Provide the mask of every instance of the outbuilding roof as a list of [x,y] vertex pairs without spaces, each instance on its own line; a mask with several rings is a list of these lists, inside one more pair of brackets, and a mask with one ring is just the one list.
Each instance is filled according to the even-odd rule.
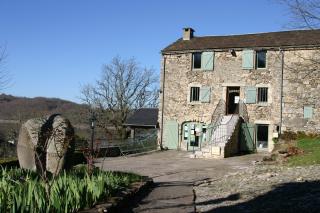
[[135,111],[132,116],[129,117],[126,121],[124,125],[127,126],[147,127],[155,127],[157,126],[158,114],[158,108],[142,108]]
[[196,50],[215,49],[245,48],[282,47],[297,47],[316,46],[320,46],[320,29],[315,30],[301,30],[289,31],[273,32],[263,33],[249,34],[239,35],[217,36],[212,36],[194,37],[189,40],[183,40],[182,37],[162,50],[162,53],[166,53],[178,51]]

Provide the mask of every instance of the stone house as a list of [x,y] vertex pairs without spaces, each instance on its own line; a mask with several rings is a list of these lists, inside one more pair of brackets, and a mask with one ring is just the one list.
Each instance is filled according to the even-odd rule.
[[197,157],[226,157],[237,153],[258,150],[272,150],[274,144],[273,140],[285,131],[300,131],[320,133],[320,34],[320,30],[303,30],[224,36],[211,36],[195,37],[193,28],[184,28],[182,37],[162,50],[160,103],[158,120],[159,124],[159,144],[170,149],[193,150]]

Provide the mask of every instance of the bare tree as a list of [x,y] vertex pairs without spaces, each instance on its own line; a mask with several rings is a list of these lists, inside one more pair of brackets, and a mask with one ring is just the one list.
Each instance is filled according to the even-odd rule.
[[0,46],[0,92],[8,86],[9,86],[10,80],[9,75],[6,69],[5,68],[5,60],[7,56],[6,52],[6,48],[4,46]]
[[114,57],[110,63],[103,66],[101,78],[93,85],[86,85],[81,88],[82,101],[90,106],[96,113],[98,127],[102,128],[107,134],[110,133],[110,127],[115,128],[120,138],[125,138],[126,132],[123,126],[129,114],[132,110],[144,107],[156,107],[158,102],[158,80],[154,70],[146,68],[141,68],[134,58],[128,60],[124,60],[119,57]]
[[[291,20],[288,26],[298,29],[305,29],[316,30],[320,28],[320,0],[279,0],[280,3],[287,7],[291,16]],[[316,76],[319,74],[320,66],[320,52],[319,48],[315,48],[310,54],[304,54],[300,52],[295,53],[295,55],[298,60],[291,67],[287,67],[292,71],[296,71],[298,73],[302,73],[302,78],[310,77],[311,78]]]
[[320,27],[320,0],[279,0],[281,4],[285,5],[288,9],[292,19],[289,25],[292,27],[299,29],[319,29]]

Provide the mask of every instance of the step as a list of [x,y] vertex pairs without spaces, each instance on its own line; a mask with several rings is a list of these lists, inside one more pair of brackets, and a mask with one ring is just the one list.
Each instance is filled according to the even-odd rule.
[[202,150],[201,151],[204,153],[209,153],[210,152],[210,148],[208,147],[204,147],[200,149]]

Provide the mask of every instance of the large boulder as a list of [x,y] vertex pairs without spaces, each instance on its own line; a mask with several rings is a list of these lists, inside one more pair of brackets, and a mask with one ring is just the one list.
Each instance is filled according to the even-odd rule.
[[68,155],[72,154],[74,143],[74,132],[73,128],[68,120],[57,114],[55,114],[47,117],[31,119],[23,124],[20,130],[17,148],[17,152],[20,165],[22,168],[29,169],[43,173],[44,171],[48,171],[54,174],[58,173],[63,169],[68,166],[68,162],[66,162]]

